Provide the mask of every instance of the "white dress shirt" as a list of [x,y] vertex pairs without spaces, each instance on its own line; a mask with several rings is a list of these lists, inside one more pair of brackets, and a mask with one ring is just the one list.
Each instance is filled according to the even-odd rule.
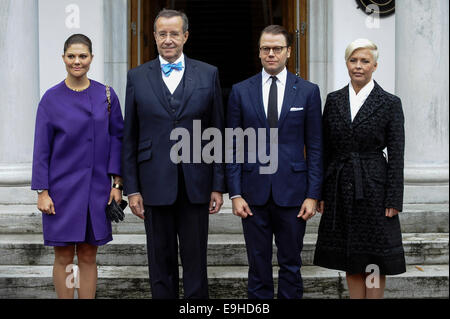
[[368,84],[367,84],[356,94],[351,82],[350,81],[349,88],[349,93],[350,105],[351,117],[352,123],[356,115],[372,91],[374,87],[374,82],[372,78]]
[[[181,60],[183,68],[184,69],[180,70],[173,69],[170,75],[169,76],[165,76],[161,69],[161,71],[163,80],[172,95],[176,89],[181,81],[183,77],[185,69],[185,60],[183,52],[181,55],[174,63],[175,64],[179,63]],[[170,64],[170,63],[160,56],[159,55],[160,64]]]
[[[287,77],[287,71],[286,66],[280,73],[276,75],[277,79],[276,83],[277,85],[277,97],[278,119],[280,116],[284,98],[284,94],[286,85]],[[267,118],[268,110],[268,104],[270,89],[272,82],[271,75],[269,74],[263,68],[262,75],[262,81],[263,103],[266,116]]]

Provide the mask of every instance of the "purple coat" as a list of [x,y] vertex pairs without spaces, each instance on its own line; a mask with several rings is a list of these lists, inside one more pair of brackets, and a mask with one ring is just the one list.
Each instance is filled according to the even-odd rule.
[[84,241],[86,229],[87,215],[89,208],[95,240],[103,240],[111,234],[111,223],[106,217],[105,211],[112,185],[111,175],[121,175],[120,156],[123,133],[123,119],[118,98],[111,87],[111,112],[109,117],[105,86],[91,79],[91,87],[81,92],[76,92],[69,89],[63,81],[46,92],[39,103],[36,120],[31,188],[35,190],[40,189],[48,189],[55,206],[55,215],[42,214],[44,239],[50,241],[67,242]]

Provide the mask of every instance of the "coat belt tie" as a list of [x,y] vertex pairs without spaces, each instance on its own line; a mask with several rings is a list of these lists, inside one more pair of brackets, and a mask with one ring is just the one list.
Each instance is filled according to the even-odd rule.
[[365,160],[370,159],[375,159],[383,156],[383,152],[373,151],[371,152],[358,152],[338,153],[331,162],[336,162],[335,166],[336,178],[334,188],[334,197],[333,218],[333,222],[332,231],[336,230],[335,229],[336,211],[338,192],[338,187],[340,179],[341,172],[345,164],[350,161],[352,165],[353,169],[354,177],[354,183],[355,189],[354,196],[355,200],[359,200],[364,199],[363,183],[362,178],[362,172],[361,159]]

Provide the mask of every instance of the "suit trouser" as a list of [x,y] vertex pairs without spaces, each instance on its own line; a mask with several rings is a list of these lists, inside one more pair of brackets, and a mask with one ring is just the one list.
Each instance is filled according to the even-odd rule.
[[178,193],[176,201],[173,205],[165,206],[145,206],[145,225],[147,236],[147,247],[150,283],[152,292],[152,299],[179,299],[178,238],[181,261],[183,268],[183,278],[184,298],[208,298],[207,256],[208,223],[209,217],[208,204],[190,204],[186,191],[182,170],[178,169]]
[[274,298],[274,288],[272,268],[273,242],[273,235],[275,235],[275,243],[277,247],[277,257],[279,266],[278,281],[278,292],[277,297],[280,299],[298,299],[303,297],[303,283],[300,270],[301,266],[301,253],[306,225],[306,221],[297,217],[301,207],[281,207],[275,204],[271,195],[268,201],[265,205],[259,206],[249,205],[253,215],[242,220],[249,264],[248,281],[248,299],[270,299]]

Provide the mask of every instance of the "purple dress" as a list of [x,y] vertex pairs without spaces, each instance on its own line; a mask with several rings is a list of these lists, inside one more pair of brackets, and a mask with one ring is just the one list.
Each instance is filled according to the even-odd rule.
[[55,215],[42,214],[44,241],[46,245],[56,246],[86,242],[97,245],[104,244],[112,240],[111,222],[106,218],[105,210],[109,197],[112,183],[111,175],[121,175],[120,155],[123,133],[123,119],[118,98],[111,87],[111,111],[109,115],[105,86],[91,79],[91,87],[81,92],[76,92],[68,88],[63,81],[46,92],[39,103],[36,120],[31,189],[47,189],[55,205]]

